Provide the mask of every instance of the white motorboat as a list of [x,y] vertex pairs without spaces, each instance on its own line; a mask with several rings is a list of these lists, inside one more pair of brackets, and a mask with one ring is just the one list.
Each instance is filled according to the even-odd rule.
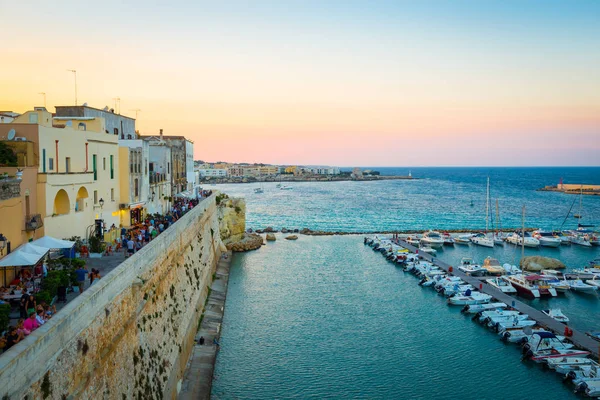
[[518,294],[530,297],[538,298],[541,296],[550,296],[555,297],[557,294],[556,290],[548,284],[548,278],[538,275],[510,275],[501,277],[511,284],[517,290]]
[[409,236],[404,240],[408,243],[414,246],[416,246],[418,247],[420,243],[419,239],[416,237]]
[[469,275],[474,276],[482,276],[486,274],[487,270],[484,268],[474,263],[473,259],[469,257],[463,257],[460,262],[459,266],[457,266],[457,269]]
[[426,246],[423,246],[419,248],[419,250],[428,254],[433,255],[437,254],[437,251],[434,249],[430,247]]
[[292,190],[292,187],[290,186],[282,185],[281,187],[280,185],[280,190]]
[[[529,320],[526,314],[521,315],[489,317],[482,322],[490,328],[492,328],[497,331],[501,330],[499,325],[504,324],[505,327],[507,323],[512,325],[509,326],[531,326],[535,325],[535,321]],[[504,330],[507,328],[503,328]]]
[[570,287],[566,282],[565,280],[560,280],[556,277],[553,276],[541,275],[548,278],[547,282],[551,287],[555,289],[557,293],[565,293],[569,291],[570,291]]
[[546,362],[547,366],[551,369],[556,370],[557,373],[565,374],[572,370],[572,367],[575,367],[595,364],[595,361],[589,358],[581,357],[565,357],[561,358],[548,359]]
[[577,279],[573,280],[566,280],[565,282],[569,285],[571,290],[579,292],[585,292],[587,293],[594,292],[599,289],[598,288],[597,286],[588,284],[583,282],[581,279]]
[[589,240],[589,238],[585,235],[579,234],[575,232],[570,236],[570,242],[573,244],[585,247],[591,247],[592,245]]
[[448,298],[448,305],[463,305],[482,304],[489,303],[492,297],[492,296],[478,292],[474,292],[469,295],[461,295],[455,296]]
[[538,230],[533,232],[533,237],[539,241],[540,246],[556,248],[556,247],[560,247],[561,243],[561,239],[555,237],[553,232]]
[[510,294],[517,293],[517,291],[510,283],[505,280],[495,277],[496,278],[486,279],[486,282],[490,285],[498,289],[504,293]]
[[[495,318],[505,318],[524,315],[518,311],[508,310],[486,310],[488,311],[483,311],[477,314],[479,322],[488,322]],[[525,318],[519,318],[522,319],[527,319],[527,316],[525,314]]]
[[503,266],[503,267],[506,272],[506,274],[512,275],[517,274],[522,274],[522,270],[520,269],[516,266],[508,263],[504,263]]
[[558,309],[552,309],[542,310],[542,313],[560,322],[565,323],[569,322],[569,318],[565,315],[562,312],[560,308],[556,308]]
[[258,194],[264,193],[264,191],[262,187],[258,187],[260,188],[256,188],[255,187],[254,192]]
[[573,349],[572,350],[573,344],[561,342],[552,332],[537,332],[532,334],[532,336],[528,343],[523,346],[523,359],[530,359],[536,362],[542,362],[548,359],[554,358],[575,357],[581,357],[589,355],[591,352]]
[[[526,343],[530,340],[533,333],[538,332],[549,332],[544,329],[529,326],[524,328],[509,328],[499,333],[500,339],[503,341],[514,343]],[[559,337],[563,339],[565,337]]]
[[477,233],[479,234],[476,234],[471,237],[471,241],[473,244],[485,247],[492,248],[494,247],[494,240],[491,238],[482,233]]
[[521,236],[521,233],[512,233],[506,236],[506,241],[515,245],[520,246],[536,248],[540,246],[540,242],[537,238],[531,237],[526,231],[524,240]]
[[488,310],[497,310],[504,309],[508,306],[506,304],[501,302],[500,302],[495,303],[481,304],[469,305],[465,306],[463,310],[461,310],[465,313],[477,313]]
[[600,278],[596,277],[595,277],[592,279],[587,280],[584,282],[588,284],[589,285],[597,287],[595,288],[600,288]]
[[584,379],[576,386],[575,392],[583,393],[590,397],[600,397],[600,380]]
[[587,267],[589,268],[575,269],[571,272],[577,275],[578,279],[592,279],[596,278],[600,279],[600,268],[594,267]]
[[500,233],[495,233],[493,236],[493,240],[495,245],[499,245],[500,246],[504,245],[504,236]]
[[507,330],[514,329],[522,329],[528,327],[534,326],[536,323],[536,321],[530,320],[521,320],[513,318],[512,320],[502,321],[496,323],[493,327],[498,333],[503,332]]
[[442,237],[444,241],[444,245],[454,245],[455,241],[453,237],[448,232],[444,232],[442,235]]
[[444,244],[444,240],[442,236],[439,232],[431,230],[423,234],[422,238],[420,240],[421,245],[422,245],[433,248],[438,248],[443,246]]
[[553,236],[561,241],[561,245],[570,245],[571,243],[570,239],[570,235],[568,232],[558,231],[553,231]]
[[456,244],[460,244],[467,245],[471,243],[471,237],[474,235],[470,234],[467,234],[463,235],[459,235],[459,236],[454,238],[455,245]]
[[492,275],[497,276],[504,275],[506,271],[505,270],[500,264],[498,260],[489,256],[484,260],[483,267],[485,269],[489,275]]

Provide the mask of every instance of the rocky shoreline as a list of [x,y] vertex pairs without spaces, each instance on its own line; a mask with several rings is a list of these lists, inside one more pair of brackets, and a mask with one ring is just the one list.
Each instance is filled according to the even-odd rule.
[[282,183],[295,182],[329,182],[352,181],[357,181],[361,182],[366,181],[397,180],[413,180],[420,179],[409,176],[365,176],[359,179],[348,176],[313,176],[309,177],[291,176],[282,175],[281,177],[249,178],[219,178],[201,179],[200,184],[242,184],[247,183],[270,182]]

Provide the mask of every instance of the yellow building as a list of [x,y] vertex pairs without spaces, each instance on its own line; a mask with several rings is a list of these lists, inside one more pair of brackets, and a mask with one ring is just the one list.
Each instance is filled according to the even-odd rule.
[[279,172],[279,167],[275,166],[261,166],[260,168],[259,166],[260,175],[263,176],[277,175]]
[[85,117],[53,117],[45,108],[39,107],[16,118],[12,123],[0,125],[0,137],[7,137],[10,130],[14,130],[17,141],[31,142],[37,167],[33,167],[37,177],[37,206],[35,211],[43,222],[45,234],[58,238],[68,238],[72,236],[85,237],[92,231],[95,219],[103,219],[106,227],[119,224],[119,182],[118,137],[106,131],[103,118]]
[[298,170],[298,167],[296,166],[290,166],[285,168],[285,173],[288,174],[296,174]]

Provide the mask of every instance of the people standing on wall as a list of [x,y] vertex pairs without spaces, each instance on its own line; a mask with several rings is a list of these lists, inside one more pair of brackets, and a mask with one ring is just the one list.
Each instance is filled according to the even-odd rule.
[[85,267],[80,265],[75,271],[77,279],[80,295],[84,290],[85,286],[86,274],[89,272],[84,268]]
[[34,296],[33,295],[29,295],[28,297],[25,305],[26,305],[27,314],[29,314],[34,313],[37,307],[37,304]]
[[127,243],[127,249],[128,257],[130,257],[134,254],[135,250],[135,244],[134,240],[130,237]]

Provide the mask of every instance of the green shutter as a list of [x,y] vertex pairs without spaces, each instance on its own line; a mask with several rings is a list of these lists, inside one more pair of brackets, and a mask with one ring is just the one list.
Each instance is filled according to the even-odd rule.
[[110,178],[113,179],[114,179],[114,175],[113,162],[113,155],[110,155]]
[[97,157],[94,153],[93,158],[93,166],[94,180],[97,180]]

